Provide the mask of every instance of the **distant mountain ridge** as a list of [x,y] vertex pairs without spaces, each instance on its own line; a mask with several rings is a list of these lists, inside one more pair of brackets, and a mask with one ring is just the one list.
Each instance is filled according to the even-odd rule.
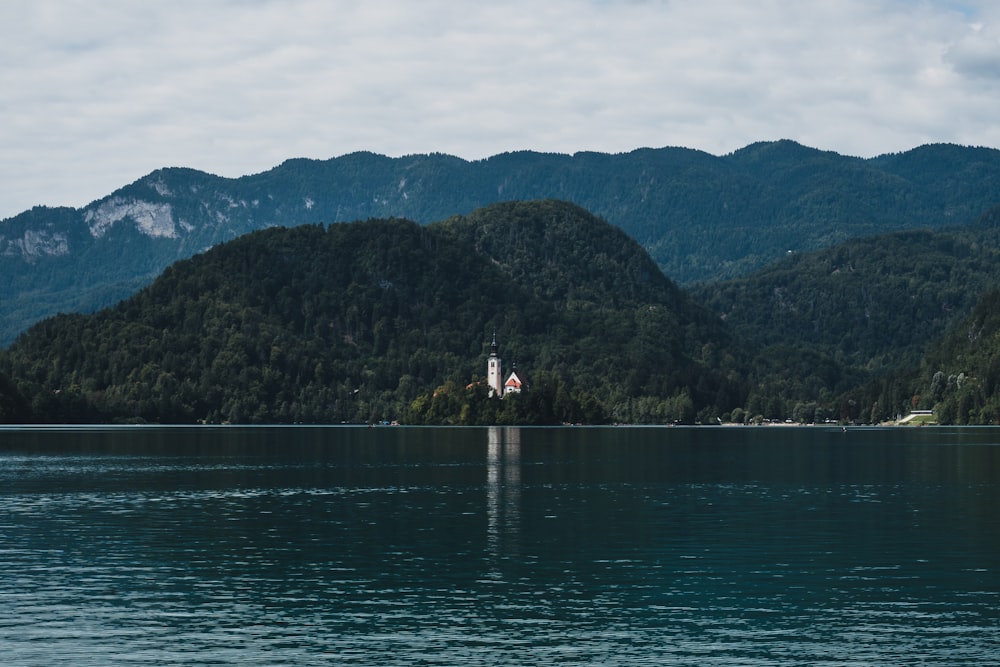
[[501,201],[555,198],[575,203],[619,227],[644,246],[665,273],[680,284],[702,283],[744,275],[794,250],[818,249],[852,238],[891,231],[968,223],[1000,199],[1000,150],[932,144],[898,154],[862,159],[811,149],[789,141],[756,143],[723,157],[685,148],[641,149],[617,155],[584,152],[568,155],[515,151],[472,162],[439,153],[391,158],[370,153],[355,153],[328,160],[293,159],[260,174],[231,179],[182,168],[160,169],[81,209],[37,207],[0,223],[0,345],[7,345],[26,325],[57,312],[89,312],[128,296],[174,262],[251,231],[273,226],[400,217],[427,224]]

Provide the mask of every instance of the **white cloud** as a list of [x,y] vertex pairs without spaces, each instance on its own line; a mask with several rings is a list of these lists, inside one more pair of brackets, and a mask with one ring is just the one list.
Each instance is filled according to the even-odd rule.
[[723,154],[754,141],[788,137],[819,148],[866,156],[938,141],[999,146],[996,117],[1000,17],[993,3],[870,1],[741,3],[590,0],[498,0],[489,3],[403,2],[399,0],[105,1],[37,0],[0,4],[0,211],[3,218],[36,204],[81,206],[161,166],[186,166],[231,176],[264,170],[292,156],[325,158],[360,149],[395,155],[438,150],[472,159],[516,149],[625,151],[644,146],[681,145]]
[[1000,26],[987,28],[980,24],[974,24],[968,33],[963,36],[948,48],[945,54],[945,62],[953,66],[957,73],[975,78],[1000,81],[1000,34],[997,30]]

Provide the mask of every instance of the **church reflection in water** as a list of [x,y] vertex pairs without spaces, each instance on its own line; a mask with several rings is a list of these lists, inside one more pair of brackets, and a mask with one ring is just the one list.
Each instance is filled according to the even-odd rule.
[[489,427],[488,431],[486,500],[487,504],[487,544],[490,557],[496,561],[519,554],[520,530],[521,474],[520,460],[521,430],[517,427]]

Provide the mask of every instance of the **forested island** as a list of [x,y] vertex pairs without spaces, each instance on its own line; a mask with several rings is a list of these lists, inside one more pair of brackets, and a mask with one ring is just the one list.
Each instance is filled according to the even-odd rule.
[[[990,209],[973,224],[938,230],[890,233],[788,257],[750,276],[683,289],[666,277],[647,252],[623,231],[570,202],[545,200],[497,204],[424,226],[401,218],[277,227],[248,234],[171,265],[152,284],[117,305],[93,314],[61,314],[38,323],[0,353],[0,421],[63,423],[343,423],[467,424],[656,423],[698,424],[825,421],[879,423],[918,409],[933,410],[939,423],[995,423],[1000,417],[1000,291],[1000,209]],[[506,364],[514,363],[526,379],[525,391],[503,398],[491,395],[484,379],[493,331],[499,336]]]

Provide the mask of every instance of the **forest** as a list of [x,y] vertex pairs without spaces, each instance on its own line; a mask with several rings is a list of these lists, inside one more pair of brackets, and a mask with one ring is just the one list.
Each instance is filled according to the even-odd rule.
[[[881,423],[918,408],[933,410],[939,423],[996,423],[1000,416],[1000,208],[991,208],[970,225],[882,234],[811,252],[796,252],[746,277],[682,288],[666,277],[648,253],[623,231],[570,202],[541,200],[496,204],[427,225],[395,218],[271,228],[245,235],[173,264],[148,286],[116,305],[91,314],[63,314],[40,321],[0,354],[0,421],[59,423],[286,423],[523,424],[606,423],[697,424],[785,422]],[[497,333],[505,366],[528,378],[525,392],[505,398],[491,397],[483,380],[491,333]]]
[[[572,204],[549,201],[502,204],[426,227],[396,219],[271,229],[253,233],[171,266],[153,284],[114,307],[89,315],[59,315],[35,325],[0,356],[0,370],[18,390],[6,403],[29,405],[28,420],[61,422],[256,423],[316,423],[402,421],[409,423],[542,423],[664,420],[694,422],[699,411],[713,410],[718,395],[740,391],[711,351],[727,348],[724,327],[663,275],[645,252],[621,231]],[[482,380],[490,332],[500,334],[505,356],[530,376],[530,391],[505,401],[482,399]]]
[[1000,150],[941,144],[865,159],[819,150],[785,140],[755,143],[722,156],[679,147],[643,148],[620,154],[581,152],[570,155],[520,151],[469,161],[442,154],[408,155],[396,159],[363,151],[325,160],[290,159],[265,172],[230,179],[186,168],[159,169],[79,209],[38,206],[0,223],[0,347],[6,347],[31,324],[59,313],[92,312],[117,303],[149,284],[172,263],[249,232],[274,227],[400,217],[425,225],[500,202],[554,199],[572,202],[624,231],[647,251],[663,273],[683,287],[744,277],[781,259],[787,252],[808,253],[848,241],[897,231],[938,229],[968,224],[995,202],[1000,188]]

